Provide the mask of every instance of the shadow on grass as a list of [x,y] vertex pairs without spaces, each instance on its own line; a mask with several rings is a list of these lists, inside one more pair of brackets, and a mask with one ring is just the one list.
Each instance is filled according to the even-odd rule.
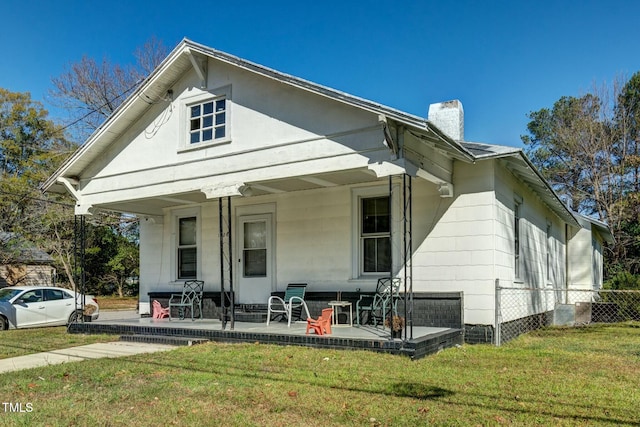
[[[458,392],[431,385],[412,382],[392,383],[371,387],[360,387],[352,383],[337,382],[314,373],[306,379],[296,378],[295,383],[299,385],[304,385],[364,393],[377,394],[395,397],[423,400],[436,400],[444,398],[448,405],[480,408],[487,409],[486,404],[476,402],[477,398],[489,399],[494,402],[493,409],[504,413],[521,414],[536,416],[546,416],[558,420],[580,420],[586,422],[622,424],[640,426],[640,421],[613,416],[587,415],[583,413],[561,413],[555,412],[550,408],[543,410],[540,406],[550,404],[545,398],[525,400],[519,403],[526,403],[534,405],[534,409],[529,409],[522,407],[514,407],[508,400],[498,395],[475,393]],[[291,378],[284,377],[279,373],[247,370],[247,366],[230,363],[220,363],[216,366],[210,364],[205,370],[193,365],[167,362],[149,361],[139,362],[134,355],[120,360],[126,363],[145,365],[153,365],[176,369],[191,372],[199,372],[210,375],[225,375],[262,381],[291,383]],[[455,395],[468,397],[464,402],[453,401],[447,398]],[[600,405],[599,409],[608,414],[616,409],[610,406]],[[594,408],[593,405],[572,404],[577,408]]]
[[399,397],[407,397],[422,400],[428,400],[435,399],[452,395],[452,391],[438,387],[417,383],[396,383],[391,386],[390,394]]
[[[505,413],[550,417],[556,421],[565,420],[592,423],[620,424],[640,426],[637,420],[609,414],[620,409],[604,405],[571,404],[566,406],[564,411],[556,412],[545,398],[518,400],[517,405],[531,405],[531,408],[515,407],[514,403],[497,394],[485,393],[470,393],[462,391],[454,391],[431,385],[415,382],[381,382],[376,385],[370,384],[366,386],[358,383],[341,381],[311,372],[305,379],[298,376],[294,379],[287,375],[286,368],[278,372],[267,372],[248,368],[245,363],[207,363],[206,367],[198,365],[195,360],[149,360],[149,354],[118,358],[117,367],[121,370],[125,365],[150,366],[168,368],[173,371],[174,380],[179,381],[181,371],[201,374],[207,376],[225,376],[269,382],[279,382],[290,384],[294,381],[296,385],[318,387],[353,392],[384,395],[392,397],[435,401],[441,399],[452,408],[457,407],[474,407],[485,410],[491,409]],[[588,408],[600,410],[607,415],[587,414],[582,411],[571,411],[567,406],[578,408]],[[57,365],[38,369],[54,368],[66,372],[69,366]],[[490,401],[494,404],[488,405],[477,400]],[[449,399],[456,395],[458,399]],[[547,409],[542,409],[546,405]]]

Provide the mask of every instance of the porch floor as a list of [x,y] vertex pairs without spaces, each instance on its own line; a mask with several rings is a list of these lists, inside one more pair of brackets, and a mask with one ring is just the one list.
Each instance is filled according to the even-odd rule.
[[265,323],[235,322],[231,331],[229,321],[225,330],[222,329],[222,321],[215,319],[197,319],[193,322],[190,318],[185,320],[154,319],[150,317],[141,317],[137,316],[83,323],[74,323],[69,326],[69,333],[103,333],[133,336],[140,341],[147,341],[165,338],[168,343],[171,338],[195,338],[221,342],[258,342],[266,344],[296,345],[325,348],[371,350],[405,355],[414,358],[419,358],[446,348],[463,344],[463,331],[458,329],[413,326],[413,339],[391,339],[388,329],[363,326],[333,325],[331,335],[318,336],[311,333],[306,336],[306,321],[294,322],[288,328],[286,322],[272,321],[268,327]]

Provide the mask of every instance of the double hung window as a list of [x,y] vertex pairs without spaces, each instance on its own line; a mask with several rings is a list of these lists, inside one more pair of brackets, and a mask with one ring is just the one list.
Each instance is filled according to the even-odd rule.
[[361,264],[362,273],[389,273],[391,270],[391,233],[390,198],[387,196],[379,196],[381,197],[362,198],[360,209],[361,216],[360,221],[360,242]]
[[178,272],[178,279],[193,279],[197,278],[197,231],[196,226],[197,224],[196,217],[185,217],[178,220],[178,252],[177,256]]

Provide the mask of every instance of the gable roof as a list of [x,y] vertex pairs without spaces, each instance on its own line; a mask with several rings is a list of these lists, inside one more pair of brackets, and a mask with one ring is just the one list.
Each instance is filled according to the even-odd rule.
[[15,233],[5,232],[0,232],[0,246],[3,252],[11,254],[11,257],[15,262],[23,264],[50,264],[54,262],[53,258],[47,253],[39,249],[32,243]]
[[582,225],[583,222],[590,225],[592,229],[596,230],[598,233],[606,243],[613,244],[615,243],[615,238],[608,224],[590,217],[577,213],[575,213],[579,221]]
[[606,223],[584,215],[574,211],[564,204],[553,188],[529,159],[521,148],[471,142],[461,142],[478,160],[491,159],[502,159],[507,169],[539,195],[542,201],[568,223],[583,227],[588,223],[600,234],[607,243],[613,244],[615,240],[610,228]]
[[168,91],[183,75],[187,71],[193,68],[198,58],[211,58],[320,96],[377,114],[394,121],[421,135],[422,139],[434,144],[455,159],[470,162],[492,159],[503,159],[509,169],[519,178],[540,195],[541,199],[564,220],[575,225],[579,224],[574,212],[568,209],[546,180],[519,148],[454,140],[426,119],[362,98],[296,77],[203,45],[184,38],[162,62],[89,138],[83,145],[76,150],[42,186],[45,191],[55,188],[59,190],[58,177],[77,177],[87,167],[141,115],[151,107],[150,100],[163,99]]
[[164,60],[79,148],[74,152],[41,187],[46,191],[57,185],[58,178],[64,176],[77,176],[140,116],[150,107],[150,100],[161,99],[166,96],[167,92],[186,71],[194,67],[193,57],[211,58],[318,95],[389,118],[425,135],[427,139],[443,148],[453,157],[472,162],[474,156],[461,144],[447,135],[426,119],[318,84],[290,75],[194,42],[185,37]]

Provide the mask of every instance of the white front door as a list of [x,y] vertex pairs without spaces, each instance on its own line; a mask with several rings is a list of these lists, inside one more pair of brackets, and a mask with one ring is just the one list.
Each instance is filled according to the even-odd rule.
[[274,271],[274,255],[272,214],[240,216],[239,220],[239,245],[237,245],[239,251],[238,258],[239,267],[237,297],[237,302],[248,304],[266,304],[273,288]]

